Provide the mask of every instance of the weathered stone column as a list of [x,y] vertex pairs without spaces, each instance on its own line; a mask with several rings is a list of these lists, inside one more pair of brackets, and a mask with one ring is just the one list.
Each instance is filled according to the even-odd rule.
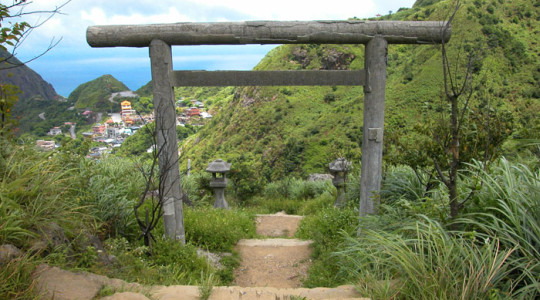
[[167,237],[176,239],[185,244],[185,234],[183,218],[182,195],[180,178],[177,135],[176,134],[176,115],[174,105],[174,93],[170,78],[172,71],[172,55],[170,45],[160,40],[153,40],[150,45],[149,52],[150,52],[153,87],[153,98],[155,113],[155,120],[157,139],[157,151],[159,155],[159,165],[160,187],[159,186],[160,197],[163,202],[163,215],[165,231]]
[[360,216],[364,216],[368,214],[373,214],[377,212],[382,176],[383,128],[384,130],[384,110],[388,43],[383,37],[376,36],[365,46],[365,60],[366,82],[364,87],[363,128],[362,161],[361,172],[361,193],[359,207],[359,212]]
[[342,208],[345,204],[345,188],[346,180],[348,173],[352,168],[352,164],[342,157],[335,160],[329,164],[329,168],[331,173],[334,177],[332,180],[333,185],[337,188],[337,193],[336,200],[334,206],[340,208]]

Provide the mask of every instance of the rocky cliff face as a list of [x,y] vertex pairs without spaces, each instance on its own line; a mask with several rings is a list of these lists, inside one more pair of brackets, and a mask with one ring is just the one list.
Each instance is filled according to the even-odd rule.
[[[58,96],[52,85],[44,80],[40,75],[25,65],[22,65],[20,61],[16,58],[11,56],[9,52],[0,49],[0,84],[12,84],[18,86],[23,93],[20,97],[20,101],[24,102],[34,100],[50,100],[57,99]],[[14,65],[21,65],[21,66],[13,68],[8,68]]]

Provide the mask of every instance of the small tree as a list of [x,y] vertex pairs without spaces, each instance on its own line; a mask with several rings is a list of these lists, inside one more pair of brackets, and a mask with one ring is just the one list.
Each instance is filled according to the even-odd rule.
[[[441,47],[441,52],[443,76],[443,91],[438,124],[432,129],[432,137],[435,144],[434,150],[430,155],[438,178],[448,190],[449,200],[450,218],[456,218],[466,203],[475,192],[476,187],[470,189],[466,196],[459,196],[459,172],[465,164],[479,159],[486,166],[497,154],[496,150],[502,143],[506,137],[506,130],[511,120],[500,115],[495,111],[491,113],[490,96],[480,92],[473,96],[476,86],[473,86],[473,75],[479,64],[481,57],[481,47],[468,44],[461,41],[451,49],[443,40]],[[461,6],[461,1],[457,0],[445,27],[441,28],[441,35],[445,34]],[[474,97],[482,102],[476,108],[472,108],[471,101]]]
[[[463,205],[463,202],[459,202],[458,191],[458,171],[463,163],[460,157],[460,143],[464,120],[464,116],[468,109],[472,94],[472,63],[475,58],[475,52],[466,53],[466,57],[464,62],[456,61],[452,64],[449,57],[447,44],[443,40],[441,48],[444,90],[444,98],[450,106],[450,123],[447,132],[434,132],[434,138],[439,144],[444,152],[440,156],[432,158],[438,177],[448,189],[449,195],[450,216],[455,219]],[[456,1],[455,8],[446,25],[442,28],[441,33],[443,35],[448,31],[453,20],[460,6],[460,0]],[[447,172],[443,172],[443,167],[447,169]]]
[[[498,154],[497,150],[507,136],[513,118],[494,109],[491,105],[492,97],[479,86],[474,84],[474,76],[481,68],[481,59],[483,54],[481,40],[467,41],[463,36],[454,35],[452,45],[442,42],[440,49],[442,72],[442,88],[438,104],[427,101],[422,109],[422,117],[410,133],[396,128],[386,136],[393,142],[388,146],[392,148],[388,159],[393,162],[411,166],[419,179],[425,186],[425,197],[441,182],[448,192],[448,202],[450,217],[455,218],[472,196],[477,187],[471,187],[467,193],[460,195],[459,181],[460,171],[475,160],[483,161],[485,166]],[[454,21],[461,4],[458,0],[449,15],[447,25],[440,29],[443,36]]]

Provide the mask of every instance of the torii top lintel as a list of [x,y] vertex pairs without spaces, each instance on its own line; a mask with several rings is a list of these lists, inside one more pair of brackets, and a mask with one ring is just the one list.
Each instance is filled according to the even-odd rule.
[[259,21],[237,22],[193,23],[156,24],[148,25],[120,25],[90,26],[87,31],[87,40],[89,45],[93,47],[148,47],[153,39],[159,39],[170,45],[231,45],[254,44],[366,44],[376,36],[382,37],[390,44],[434,44],[448,41],[451,34],[450,26],[446,22],[440,21],[367,21],[351,20],[349,21]]

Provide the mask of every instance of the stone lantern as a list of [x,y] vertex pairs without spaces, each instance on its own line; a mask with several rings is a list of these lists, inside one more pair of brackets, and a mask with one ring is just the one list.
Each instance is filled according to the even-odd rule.
[[226,173],[230,171],[231,164],[226,162],[221,159],[217,159],[209,163],[206,171],[212,173],[212,178],[210,182],[210,187],[214,188],[215,194],[215,199],[214,208],[223,208],[227,209],[229,208],[224,196],[225,190],[227,183]]
[[333,185],[337,188],[337,197],[335,203],[335,207],[341,208],[345,203],[345,181],[347,177],[348,172],[352,169],[352,163],[347,161],[345,158],[338,158],[330,163],[329,166],[330,172],[334,177],[332,180]]

